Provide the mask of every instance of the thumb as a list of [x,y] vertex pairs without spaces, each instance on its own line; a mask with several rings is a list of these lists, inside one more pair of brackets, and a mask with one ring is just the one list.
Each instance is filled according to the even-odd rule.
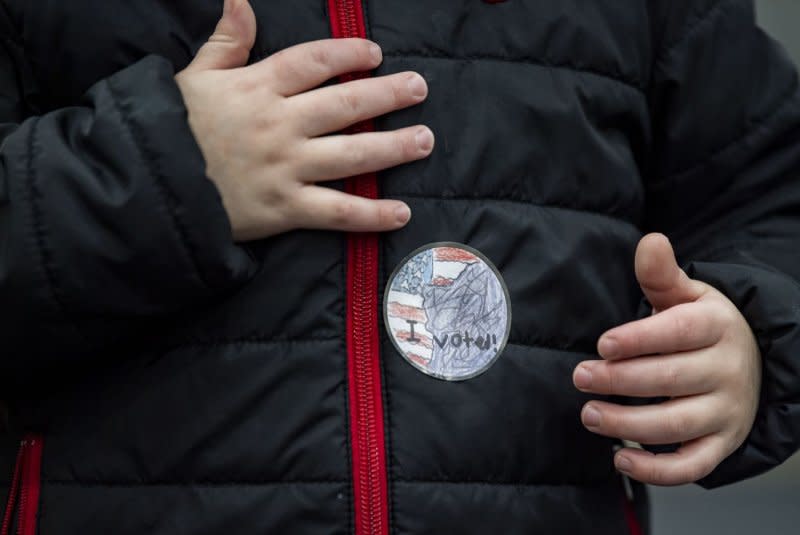
[[201,48],[186,70],[193,70],[232,69],[246,65],[256,37],[256,21],[254,12],[248,0],[225,0],[222,17],[218,23],[213,34]]
[[637,248],[635,258],[635,270],[637,279],[647,299],[656,311],[661,311],[679,304],[695,301],[705,293],[705,285],[701,282],[690,279],[684,271],[678,266],[672,246],[666,236],[662,234],[649,234],[640,241]]

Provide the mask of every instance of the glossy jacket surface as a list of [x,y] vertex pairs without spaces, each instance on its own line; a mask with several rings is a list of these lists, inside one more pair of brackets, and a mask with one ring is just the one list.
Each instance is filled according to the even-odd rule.
[[[431,94],[424,104],[377,120],[379,130],[423,123],[434,129],[438,145],[430,159],[380,173],[382,196],[406,200],[414,213],[410,225],[381,239],[381,285],[405,255],[428,242],[457,241],[478,249],[497,266],[509,288],[513,314],[509,345],[488,373],[460,384],[437,381],[408,366],[383,334],[382,355],[392,533],[625,533],[621,483],[611,464],[613,442],[583,430],[578,414],[587,398],[572,387],[573,366],[594,355],[596,339],[606,329],[638,317],[643,309],[633,274],[633,250],[645,229],[667,231],[695,275],[717,285],[741,306],[777,364],[765,377],[765,406],[754,441],[708,480],[715,485],[765,469],[796,447],[798,431],[767,410],[769,403],[797,427],[797,370],[798,312],[785,303],[800,293],[791,243],[798,235],[796,178],[800,167],[800,102],[793,68],[753,26],[749,1],[516,0],[495,4],[474,0],[366,2],[368,32],[385,50],[379,74],[415,69],[427,79]],[[22,305],[21,317],[5,323],[12,350],[3,355],[3,377],[24,377],[11,402],[13,425],[45,434],[40,533],[349,533],[353,530],[347,421],[344,236],[335,233],[297,232],[241,247],[229,243],[227,221],[187,127],[171,73],[184,67],[212,31],[222,9],[217,1],[6,0],[5,22],[14,34],[3,41],[1,69],[8,80],[0,105],[6,220],[29,222],[36,238],[15,238],[19,225],[0,228],[35,252],[0,263],[0,299]],[[253,1],[260,29],[251,61],[296,43],[330,37],[323,0]],[[9,439],[2,459],[10,472],[14,445]],[[766,445],[775,434],[784,433],[775,452]]]

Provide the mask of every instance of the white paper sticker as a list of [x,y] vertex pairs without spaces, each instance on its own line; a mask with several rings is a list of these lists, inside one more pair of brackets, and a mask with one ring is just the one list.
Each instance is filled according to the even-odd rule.
[[465,380],[483,373],[496,361],[506,345],[511,325],[511,306],[507,288],[498,270],[486,257],[476,250],[463,244],[448,242],[439,242],[426,245],[413,252],[396,267],[387,284],[384,300],[384,319],[389,336],[396,348],[409,363],[430,376],[449,381]]

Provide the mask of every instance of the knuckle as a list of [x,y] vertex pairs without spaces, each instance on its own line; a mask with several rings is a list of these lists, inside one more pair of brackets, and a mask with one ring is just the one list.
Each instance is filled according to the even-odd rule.
[[354,221],[356,212],[356,208],[355,203],[351,200],[340,200],[332,203],[330,217],[329,221],[331,225],[339,227],[348,225]]
[[613,393],[618,391],[622,375],[617,366],[610,362],[609,365],[603,366],[596,366],[593,371],[593,375],[597,375],[600,380],[600,385],[606,387],[608,391]]
[[266,79],[281,80],[292,80],[296,79],[301,75],[298,67],[297,62],[291,61],[290,54],[285,50],[274,53],[268,60],[268,65],[273,74]]
[[275,52],[264,61],[272,68],[275,69],[283,69],[292,65],[292,62],[288,60],[287,56],[288,54],[286,49]]
[[263,187],[259,196],[260,203],[264,206],[272,208],[279,208],[283,209],[289,206],[293,206],[292,196],[288,187],[279,183],[274,183],[266,182]]
[[320,43],[317,43],[309,47],[308,54],[309,61],[318,68],[327,69],[331,62],[331,54],[326,46],[325,46]]
[[680,388],[682,381],[682,376],[680,368],[673,363],[662,363],[661,365],[662,369],[660,374],[662,379],[662,387],[665,392],[676,392]]
[[604,410],[602,413],[601,425],[600,426],[601,430],[606,433],[614,434],[618,433],[625,434],[629,428],[626,416],[617,414],[612,410]]
[[643,353],[646,342],[647,332],[644,324],[638,328],[632,329],[629,331],[618,336],[620,346],[632,354],[639,355]]
[[267,111],[253,115],[253,125],[258,131],[265,132],[269,132],[282,125],[281,116],[279,110],[271,109]]
[[644,469],[645,479],[652,483],[666,483],[668,480],[668,472],[657,462],[652,462]]
[[368,153],[363,144],[350,140],[346,145],[345,151],[346,157],[350,167],[359,170],[365,168],[368,161]]
[[676,337],[680,340],[687,340],[691,339],[693,334],[695,331],[695,323],[684,315],[676,315],[673,321],[673,326]]
[[249,76],[245,75],[243,76],[236,76],[232,83],[233,91],[239,93],[248,94],[253,92],[260,87],[259,80],[254,76]]
[[361,108],[362,100],[359,94],[350,88],[342,87],[339,96],[339,105],[342,111],[347,115],[357,115]]
[[671,437],[676,437],[679,439],[686,438],[693,428],[693,425],[689,417],[684,414],[669,411],[665,417],[665,428]]

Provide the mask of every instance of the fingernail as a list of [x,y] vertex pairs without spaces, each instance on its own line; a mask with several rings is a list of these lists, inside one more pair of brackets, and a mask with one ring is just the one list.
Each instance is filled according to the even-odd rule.
[[434,140],[433,134],[428,128],[424,127],[418,130],[415,136],[415,140],[418,147],[421,151],[425,152],[429,152],[433,148]]
[[591,427],[595,428],[600,426],[601,420],[601,416],[600,412],[590,405],[588,405],[583,412],[582,418],[583,422],[586,427]]
[[375,43],[370,43],[370,53],[375,63],[381,63],[383,57],[381,47]]
[[590,370],[584,365],[580,365],[575,372],[574,377],[574,382],[576,387],[580,389],[589,389],[592,384],[592,374]]
[[607,358],[614,358],[618,356],[619,352],[619,344],[616,339],[608,336],[604,336],[600,338],[598,345],[598,351],[602,357]]
[[629,458],[623,455],[619,455],[616,459],[616,466],[619,471],[624,472],[629,472],[633,469],[632,463]]
[[395,210],[395,215],[397,223],[403,225],[407,223],[410,220],[411,214],[409,207],[405,205],[399,205]]
[[427,94],[427,85],[424,79],[418,74],[414,73],[409,77],[408,82],[408,87],[410,92],[413,97],[418,98],[424,98]]

